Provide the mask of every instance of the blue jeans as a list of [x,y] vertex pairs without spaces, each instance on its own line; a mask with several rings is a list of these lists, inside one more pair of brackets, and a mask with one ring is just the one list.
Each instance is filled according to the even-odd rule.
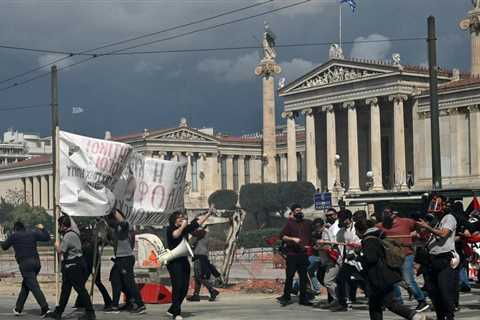
[[461,286],[465,286],[470,288],[469,279],[467,269],[467,267],[465,266],[459,269],[459,283]]
[[[402,275],[404,280],[409,287],[415,299],[420,302],[425,300],[425,296],[422,290],[418,286],[416,282],[416,277],[414,269],[414,254],[405,257],[405,260],[402,269]],[[399,286],[395,284],[395,296],[398,301],[402,302],[401,292]]]
[[[316,292],[319,292],[321,286],[316,276],[316,272],[321,262],[320,257],[316,256],[309,256],[308,258],[309,262],[309,266],[307,268],[307,272],[311,282],[312,287],[311,289]],[[299,285],[298,280],[295,280],[293,287],[294,290],[298,290]]]

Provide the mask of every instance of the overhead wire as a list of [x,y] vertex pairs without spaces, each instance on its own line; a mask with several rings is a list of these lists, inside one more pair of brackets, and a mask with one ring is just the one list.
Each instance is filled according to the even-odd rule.
[[0,106],[0,112],[5,111],[11,111],[28,109],[41,108],[50,106],[50,104],[46,103],[42,104],[31,105],[17,106],[10,106],[4,107],[6,106]]
[[[149,33],[119,41],[99,46],[91,49],[85,50],[78,52],[64,52],[65,56],[56,59],[50,62],[10,77],[4,80],[0,80],[0,84],[11,81],[29,74],[36,72],[52,65],[63,61],[71,57],[80,55],[84,55],[89,52],[104,49],[110,47],[119,45],[164,33],[194,25],[198,24],[243,11],[267,4],[278,0],[267,0],[260,2],[239,8],[220,13],[214,15],[175,26],[163,29],[159,31]],[[4,46],[7,47],[13,48],[13,46]],[[31,49],[25,51],[35,51]],[[92,56],[95,54],[89,54]]]

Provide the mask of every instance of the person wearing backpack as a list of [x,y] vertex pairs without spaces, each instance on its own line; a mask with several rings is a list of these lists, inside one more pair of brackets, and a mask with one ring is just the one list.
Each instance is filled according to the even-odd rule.
[[[383,212],[383,221],[375,226],[381,230],[387,238],[389,237],[403,246],[404,261],[401,269],[403,280],[405,281],[418,304],[416,308],[417,311],[426,311],[430,306],[427,304],[425,295],[416,282],[416,274],[414,268],[414,255],[412,234],[416,229],[416,221],[412,219],[399,217],[390,207],[386,207]],[[395,287],[395,294],[397,299],[403,304],[400,288],[397,284]]]
[[395,298],[394,289],[394,285],[402,280],[401,273],[389,267],[386,262],[386,251],[383,242],[384,235],[381,230],[375,227],[369,228],[366,221],[360,221],[355,224],[355,229],[357,234],[362,240],[361,242],[362,246],[358,260],[361,262],[365,276],[370,287],[368,299],[370,320],[383,320],[383,307],[387,308],[392,312],[406,319],[413,320],[424,320],[428,319],[423,313],[419,313],[402,304]]

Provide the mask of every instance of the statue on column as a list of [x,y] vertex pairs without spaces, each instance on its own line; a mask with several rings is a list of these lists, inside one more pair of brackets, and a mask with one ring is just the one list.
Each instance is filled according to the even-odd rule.
[[474,7],[474,9],[480,9],[480,0],[471,0],[472,4]]
[[275,38],[276,38],[274,34],[270,29],[268,23],[265,23],[265,30],[263,36],[262,44],[264,55],[264,59],[269,60],[275,60],[276,56],[275,43]]

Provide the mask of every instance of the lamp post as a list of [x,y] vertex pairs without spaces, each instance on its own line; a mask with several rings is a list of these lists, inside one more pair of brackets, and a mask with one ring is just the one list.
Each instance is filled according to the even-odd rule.
[[342,165],[341,158],[339,154],[336,154],[335,157],[336,174],[336,178],[334,186],[337,193],[339,194],[343,191],[341,181],[340,170]]

